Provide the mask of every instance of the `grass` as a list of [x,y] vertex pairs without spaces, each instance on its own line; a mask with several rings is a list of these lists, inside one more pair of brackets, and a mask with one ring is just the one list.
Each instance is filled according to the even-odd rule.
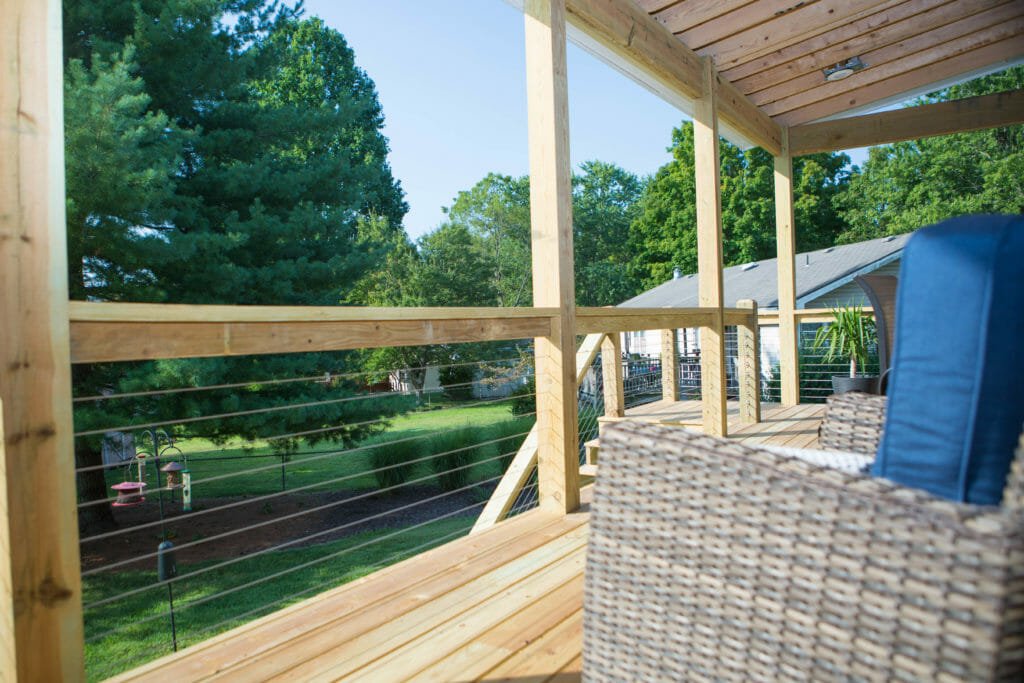
[[[431,441],[445,432],[470,427],[479,433],[503,425],[519,432],[528,431],[533,421],[533,417],[513,418],[508,401],[467,407],[451,405],[436,409],[415,411],[394,417],[386,430],[349,449],[328,442],[300,448],[300,452],[285,458],[275,454],[266,441],[246,442],[235,440],[219,446],[205,439],[189,439],[176,443],[187,458],[192,477],[194,499],[263,495],[280,491],[302,489],[309,491],[370,489],[379,485],[371,471],[381,464],[374,465],[373,445],[397,441],[404,441],[402,449],[409,452],[422,449],[421,458],[431,454]],[[429,460],[409,468],[411,478],[423,477],[432,470]],[[107,473],[108,483],[113,484],[124,480],[124,470],[118,469]],[[157,486],[154,468],[151,464],[147,469],[147,481],[152,489]],[[499,469],[482,468],[479,474],[484,478]],[[179,457],[167,453],[161,459],[161,465]],[[509,448],[502,442],[503,451],[514,450],[518,443]]]
[[[355,579],[467,533],[476,519],[471,515],[454,517],[404,529],[367,532],[338,541],[305,548],[270,553],[195,577],[182,579],[174,584],[175,616],[179,649],[200,641],[338,585]],[[138,587],[151,586],[150,590],[86,611],[86,667],[89,680],[99,680],[172,652],[167,587],[155,583],[153,571],[133,571],[87,577],[83,580],[84,602],[88,603]],[[189,604],[309,562],[308,566],[244,589],[194,605]],[[188,572],[212,564],[189,566]]]

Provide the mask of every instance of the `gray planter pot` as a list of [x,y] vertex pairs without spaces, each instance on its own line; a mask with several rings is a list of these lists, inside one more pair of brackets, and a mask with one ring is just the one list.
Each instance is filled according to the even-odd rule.
[[872,394],[878,393],[878,376],[860,376],[856,377],[842,376],[832,376],[832,382],[833,392],[836,394],[854,391]]

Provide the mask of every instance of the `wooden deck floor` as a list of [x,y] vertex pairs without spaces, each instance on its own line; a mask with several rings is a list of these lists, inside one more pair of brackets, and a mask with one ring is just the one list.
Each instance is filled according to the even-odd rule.
[[[334,681],[459,681],[482,680],[577,681],[581,671],[583,570],[588,529],[590,489],[586,487],[580,512],[559,517],[540,510],[531,511],[483,532],[453,542],[119,676],[116,680]],[[824,406],[799,406],[787,409],[768,405],[762,423],[737,429],[733,438],[795,446],[812,445]],[[670,405],[654,408],[661,417],[646,416],[658,422],[671,415]],[[680,415],[693,407],[679,404]]]

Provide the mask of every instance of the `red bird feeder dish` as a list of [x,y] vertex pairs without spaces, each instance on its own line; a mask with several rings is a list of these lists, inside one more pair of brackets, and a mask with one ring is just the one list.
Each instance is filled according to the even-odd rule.
[[185,466],[175,461],[173,461],[161,468],[162,472],[166,473],[167,477],[166,481],[166,485],[169,490],[177,489],[181,487],[181,477],[180,473],[187,468]]
[[111,488],[117,492],[117,499],[112,503],[112,507],[133,507],[141,504],[146,500],[143,495],[146,484],[142,482],[136,482],[130,481],[111,486]]

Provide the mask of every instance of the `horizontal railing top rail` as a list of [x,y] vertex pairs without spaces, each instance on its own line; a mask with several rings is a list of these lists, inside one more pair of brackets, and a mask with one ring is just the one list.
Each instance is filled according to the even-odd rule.
[[[832,309],[826,308],[817,308],[813,309],[796,309],[793,313],[798,322],[811,323],[820,323],[831,322],[834,318]],[[779,318],[779,313],[776,309],[775,310],[759,311],[758,318],[761,325],[769,325],[778,324]],[[873,315],[874,313],[872,306],[861,306],[862,312],[866,315]]]
[[[557,308],[443,307],[424,308],[253,306],[119,303],[72,301],[69,310],[72,363],[84,363],[347,350],[365,348],[513,340],[550,336]],[[714,323],[714,312],[703,308],[604,308],[582,307],[576,309],[576,334],[587,334],[706,326]],[[746,324],[751,317],[748,309],[730,308],[723,311],[725,325]]]

